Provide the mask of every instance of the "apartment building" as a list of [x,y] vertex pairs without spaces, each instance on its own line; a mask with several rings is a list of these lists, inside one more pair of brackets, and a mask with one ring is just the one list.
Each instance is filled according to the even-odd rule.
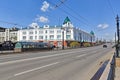
[[4,28],[0,27],[0,43],[4,43],[2,42],[7,41],[17,42],[17,36],[18,38],[17,34],[19,29],[15,27],[11,28]]

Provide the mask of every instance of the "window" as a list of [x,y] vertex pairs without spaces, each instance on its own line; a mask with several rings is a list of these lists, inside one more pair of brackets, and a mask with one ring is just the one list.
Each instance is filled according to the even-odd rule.
[[23,40],[26,40],[26,36],[23,36]]
[[71,33],[70,29],[69,31],[68,29],[67,33]]
[[47,33],[47,30],[44,32]]
[[35,34],[37,34],[37,31],[35,31]]
[[61,33],[61,30],[57,30],[57,33]]
[[30,31],[29,34],[33,34],[33,31]]
[[70,35],[66,35],[66,39],[71,39],[71,36]]
[[30,36],[29,39],[32,40],[33,40],[33,36]]
[[54,39],[54,35],[50,35],[50,39]]
[[43,36],[39,36],[39,39],[43,39]]
[[43,31],[39,31],[39,34],[43,34]]
[[24,35],[26,35],[26,32],[21,33]]
[[47,40],[47,36],[45,36],[46,41]]
[[54,30],[51,30],[50,32],[51,34],[54,33]]
[[57,35],[57,39],[61,39],[61,35]]
[[35,36],[35,39],[37,39],[37,36]]

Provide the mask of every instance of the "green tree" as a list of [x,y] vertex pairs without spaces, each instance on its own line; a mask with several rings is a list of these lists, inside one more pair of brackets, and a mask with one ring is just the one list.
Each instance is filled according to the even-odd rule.
[[80,47],[80,43],[76,42],[71,42],[70,45],[70,47],[74,47],[72,48],[76,47]]
[[90,43],[84,43],[84,47],[90,47]]

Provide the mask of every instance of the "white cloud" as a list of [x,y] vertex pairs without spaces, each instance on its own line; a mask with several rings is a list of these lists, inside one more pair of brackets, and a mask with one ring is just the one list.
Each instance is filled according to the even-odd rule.
[[49,22],[49,19],[46,17],[42,16],[38,16],[36,19],[36,21],[40,22],[45,23]]
[[33,22],[34,23],[32,23],[28,26],[33,27],[40,26],[38,24]]
[[109,27],[109,25],[107,24],[100,24],[96,27],[103,29],[105,29]]
[[109,36],[110,34],[109,33],[105,33],[105,36]]
[[50,6],[50,4],[46,1],[44,1],[42,7],[41,6],[41,11],[46,12]]

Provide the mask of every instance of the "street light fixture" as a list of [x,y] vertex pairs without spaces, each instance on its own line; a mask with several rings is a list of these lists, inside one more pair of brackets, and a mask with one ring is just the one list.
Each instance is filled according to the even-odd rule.
[[119,19],[118,14],[116,18],[117,26],[117,30],[118,42],[117,42],[119,45]]
[[61,30],[62,28],[62,48],[64,51],[64,28],[62,26]]
[[116,47],[116,57],[120,57],[119,54],[119,18],[118,14],[116,18],[117,26],[117,35],[118,39]]

